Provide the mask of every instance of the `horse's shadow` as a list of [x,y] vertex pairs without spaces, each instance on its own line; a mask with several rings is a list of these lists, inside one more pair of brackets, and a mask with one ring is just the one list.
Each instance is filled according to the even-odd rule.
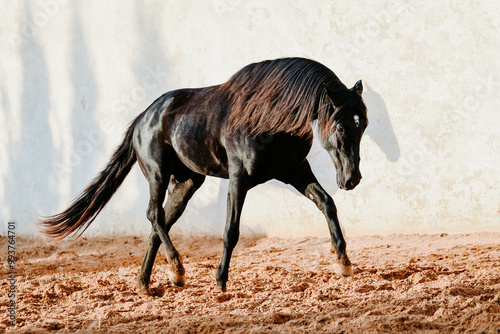
[[363,97],[368,110],[370,123],[365,134],[374,141],[383,152],[389,161],[394,162],[400,158],[400,150],[397,138],[391,123],[386,105],[381,96],[367,85],[365,85],[365,90],[363,94]]

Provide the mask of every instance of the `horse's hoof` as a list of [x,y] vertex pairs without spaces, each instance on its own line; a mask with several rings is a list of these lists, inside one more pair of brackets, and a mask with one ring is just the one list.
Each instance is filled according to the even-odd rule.
[[334,272],[343,277],[352,277],[353,275],[353,270],[352,265],[345,265],[339,263],[335,264]]
[[178,287],[182,287],[185,285],[185,281],[186,281],[185,275],[180,275],[174,272],[170,271],[168,271],[168,276],[171,283]]
[[153,294],[149,288],[148,286],[138,286],[138,294],[143,295],[147,295],[152,296]]
[[225,293],[227,291],[226,286],[225,284],[217,284],[215,290],[216,292],[221,293]]
[[137,282],[138,293],[144,295],[150,295],[151,297],[152,293],[151,290],[149,288],[149,278],[146,280],[139,276],[137,279],[136,284]]

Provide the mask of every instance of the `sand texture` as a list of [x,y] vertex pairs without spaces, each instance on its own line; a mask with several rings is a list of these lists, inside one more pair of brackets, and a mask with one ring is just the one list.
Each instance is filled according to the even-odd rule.
[[[184,288],[175,287],[168,281],[163,249],[157,258],[150,285],[155,296],[139,295],[135,282],[146,247],[148,237],[85,238],[55,242],[36,238],[17,238],[17,292],[16,327],[9,326],[5,314],[8,303],[6,273],[2,271],[0,304],[3,313],[0,325],[0,332],[31,333],[126,333],[377,333],[384,332],[405,333],[500,333],[500,234],[482,233],[463,235],[397,235],[348,238],[348,253],[354,266],[354,278],[341,278],[334,273],[329,238],[286,239],[258,237],[241,239],[233,255],[227,293],[216,292],[214,274],[222,252],[221,238],[173,236],[174,243],[183,257],[188,282]],[[6,259],[7,237],[0,237],[2,259]]]

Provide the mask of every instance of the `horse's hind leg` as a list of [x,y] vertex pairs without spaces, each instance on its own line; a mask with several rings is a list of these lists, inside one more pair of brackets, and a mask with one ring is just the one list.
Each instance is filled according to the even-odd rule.
[[158,235],[152,227],[152,230],[150,236],[148,248],[143,261],[142,266],[137,278],[137,284],[140,292],[151,295],[151,291],[149,289],[149,284],[150,280],[151,272],[157,252],[161,243],[161,241]]
[[[165,215],[165,222],[164,224],[168,239],[170,240],[168,234],[173,224],[177,221],[184,211],[188,202],[196,191],[203,183],[205,179],[204,175],[195,174],[193,177],[183,182],[177,182],[172,176],[168,190],[169,195],[164,209]],[[155,228],[153,226],[147,251],[137,280],[140,291],[150,294],[149,287],[150,277],[155,258],[160,245],[162,241]],[[184,275],[184,269],[178,253],[170,241],[170,246],[166,244],[167,254],[167,260],[169,264],[169,278],[174,285],[183,286],[185,282]]]

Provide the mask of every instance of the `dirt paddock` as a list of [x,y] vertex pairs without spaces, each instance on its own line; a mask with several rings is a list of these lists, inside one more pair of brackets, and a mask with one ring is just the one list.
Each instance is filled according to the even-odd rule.
[[[159,255],[152,277],[152,288],[155,296],[138,295],[135,282],[148,238],[128,237],[104,238],[86,238],[49,243],[41,239],[16,238],[17,291],[16,324],[13,328],[8,323],[5,310],[8,305],[6,271],[2,270],[2,292],[0,302],[3,311],[0,332],[30,333],[65,332],[88,333],[220,333],[287,333],[291,332],[332,333],[405,332],[441,333],[445,332],[500,333],[500,234],[483,233],[464,235],[407,235],[371,236],[348,238],[348,253],[354,266],[354,278],[340,278],[333,271],[328,238],[281,239],[277,238],[242,238],[234,252],[227,293],[215,292],[214,272],[221,255],[221,239],[212,237],[174,237],[174,242],[183,256],[188,279],[186,287],[176,288],[168,281],[164,257]],[[6,258],[7,238],[1,236],[2,256]]]

